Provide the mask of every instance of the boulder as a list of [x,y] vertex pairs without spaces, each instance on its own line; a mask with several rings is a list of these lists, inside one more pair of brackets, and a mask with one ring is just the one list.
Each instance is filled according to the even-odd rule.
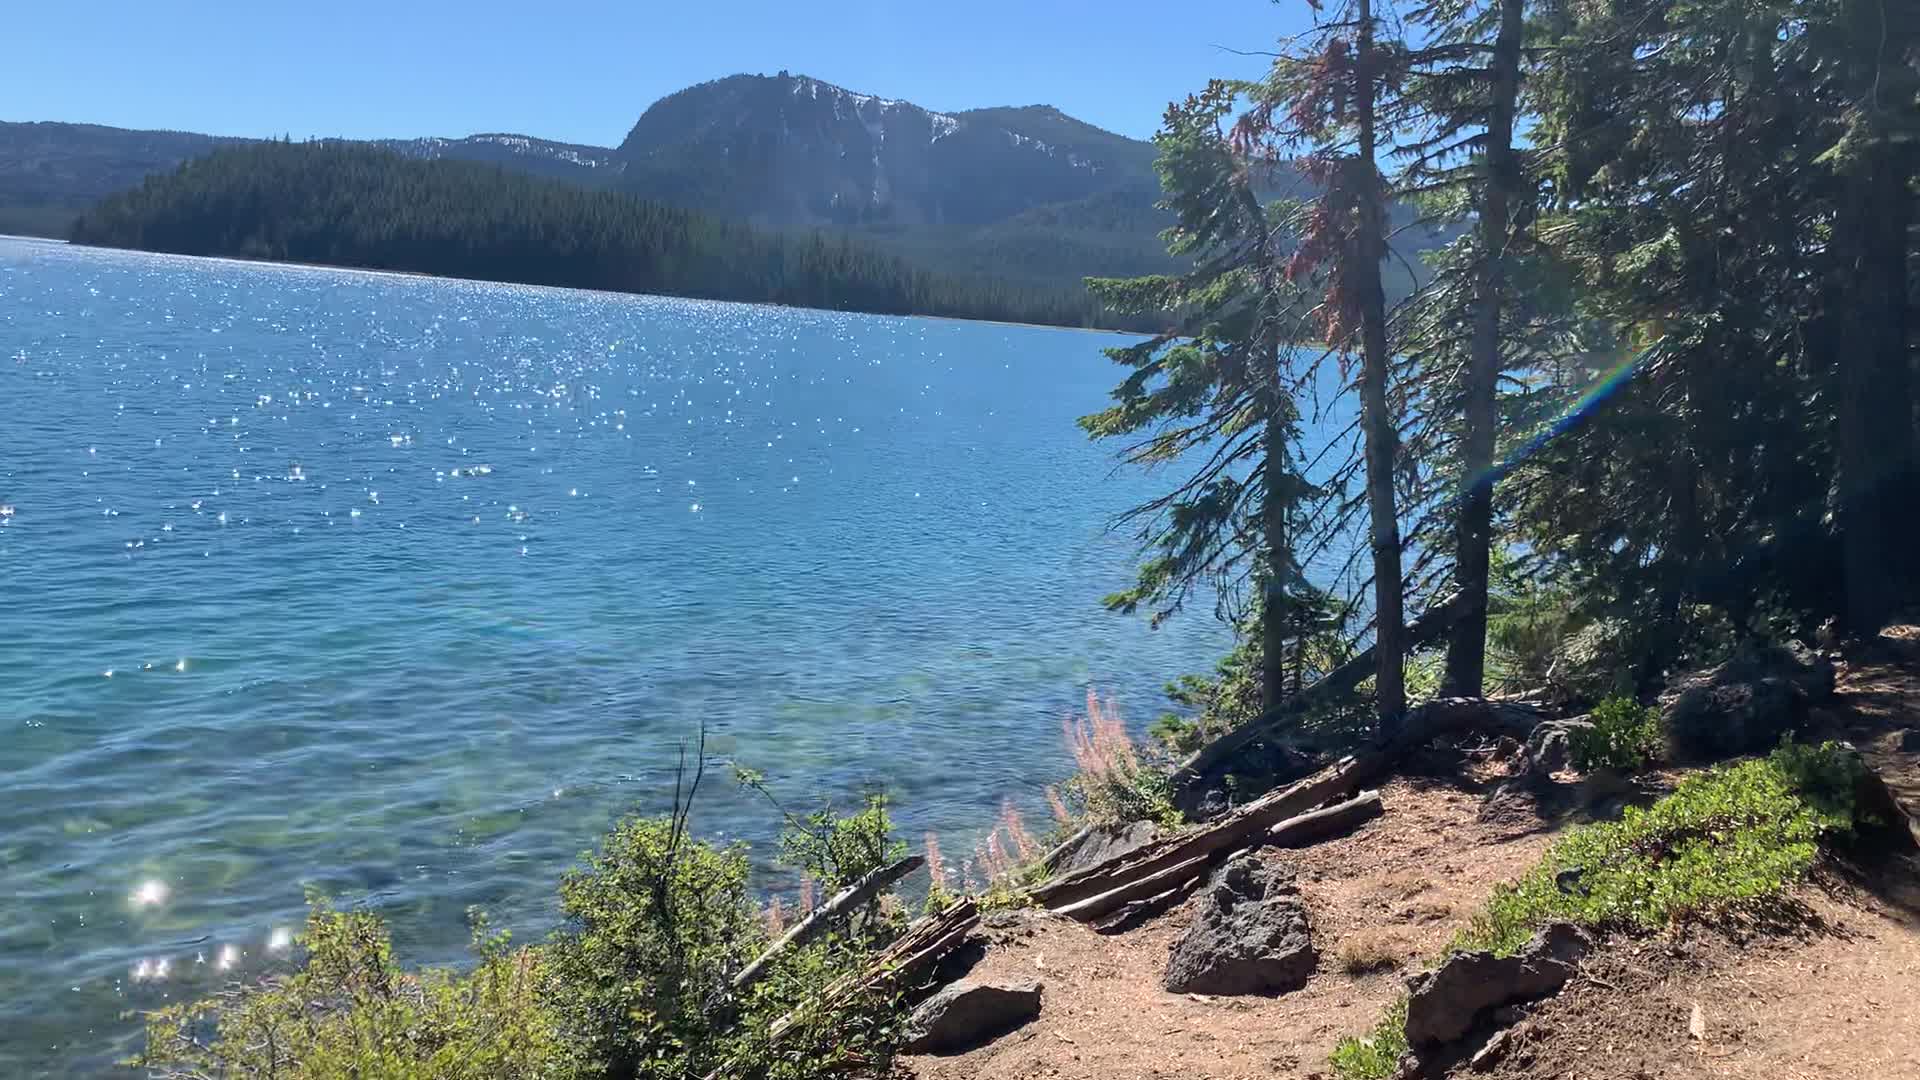
[[1242,853],[1226,862],[1207,883],[1191,926],[1173,946],[1162,985],[1171,992],[1228,995],[1287,992],[1303,986],[1318,965],[1304,903],[1288,869],[1266,865],[1250,853]]
[[1807,720],[1809,703],[1825,700],[1833,694],[1835,674],[1834,663],[1794,641],[1785,645],[1747,650],[1718,666],[1680,678],[1661,697],[1660,706],[1671,755],[1678,761],[1709,761],[1769,750],[1788,734],[1803,730]]
[[1158,838],[1161,833],[1161,828],[1149,820],[1121,824],[1103,824],[1091,826],[1072,846],[1061,852],[1051,868],[1054,875],[1061,876],[1098,865],[1106,860],[1131,853]]
[[909,1018],[902,1049],[913,1054],[954,1054],[980,1046],[1036,1017],[1041,1009],[1042,983],[1032,980],[1012,983],[962,981],[946,987],[922,1003]]
[[1570,979],[1591,942],[1584,933],[1570,924],[1553,924],[1538,932],[1518,955],[1500,958],[1487,951],[1455,954],[1438,968],[1415,976],[1408,980],[1409,994],[1405,1032],[1409,1043],[1416,1051],[1459,1040],[1472,1030],[1482,1014],[1506,1005],[1552,995]]
[[1569,767],[1572,761],[1573,743],[1576,732],[1591,730],[1592,724],[1583,717],[1542,721],[1528,737],[1521,759],[1519,773],[1528,777],[1537,783],[1548,783],[1553,774]]

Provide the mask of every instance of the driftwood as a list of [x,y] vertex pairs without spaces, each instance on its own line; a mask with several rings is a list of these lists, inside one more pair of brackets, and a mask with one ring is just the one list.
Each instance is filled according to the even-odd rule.
[[1204,873],[1196,873],[1189,878],[1162,892],[1146,898],[1129,902],[1112,914],[1091,923],[1092,927],[1100,934],[1115,934],[1125,932],[1173,908],[1206,878]]
[[1151,897],[1203,872],[1210,859],[1209,854],[1199,854],[1144,876],[1131,878],[1102,893],[1070,903],[1049,906],[1054,913],[1084,921],[1095,920],[1118,909],[1135,900]]
[[764,952],[733,978],[730,990],[737,993],[749,987],[767,971],[772,963],[788,950],[807,943],[840,917],[924,864],[924,856],[910,855],[891,864],[874,869],[852,884],[848,885],[814,910],[769,946]]
[[[1315,708],[1352,693],[1358,685],[1375,672],[1374,648],[1369,646],[1342,665],[1252,721],[1222,735],[1191,755],[1174,773],[1171,780],[1178,799],[1196,788],[1212,771],[1248,745],[1268,735]],[[1456,595],[1432,607],[1406,630],[1406,648],[1411,649],[1440,638],[1468,611],[1465,595]]]
[[838,981],[817,997],[797,1007],[770,1025],[769,1040],[777,1041],[810,1010],[831,1009],[857,992],[885,985],[909,985],[929,971],[941,959],[960,945],[979,924],[980,915],[976,901],[970,898],[953,905],[939,915],[921,918],[860,973]]
[[[1262,843],[1300,846],[1348,831],[1382,811],[1377,792],[1350,798],[1366,784],[1391,771],[1403,758],[1440,735],[1467,730],[1523,735],[1542,717],[1536,709],[1519,703],[1468,699],[1438,699],[1411,710],[1388,739],[1359,754],[1343,758],[1308,777],[1240,806],[1201,828],[1161,838],[1138,849],[1044,883],[1028,893],[1032,901],[1053,911],[1093,921],[1136,901],[1151,898],[1236,851]],[[1323,805],[1340,798],[1348,801],[1319,810]]]
[[1032,901],[1055,911],[1198,858],[1209,859],[1248,846],[1275,824],[1355,789],[1363,777],[1355,773],[1360,761],[1347,757],[1310,777],[1256,799],[1201,829],[1169,836],[1086,869],[1044,883],[1029,894]]
[[1351,800],[1295,816],[1277,824],[1268,831],[1267,843],[1281,847],[1302,847],[1346,834],[1383,813],[1382,799],[1377,791],[1366,791]]

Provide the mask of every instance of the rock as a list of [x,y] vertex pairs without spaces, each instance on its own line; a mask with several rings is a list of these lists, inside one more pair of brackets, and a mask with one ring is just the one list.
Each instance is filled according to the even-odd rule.
[[1718,666],[1680,678],[1660,697],[1662,719],[1672,757],[1680,761],[1708,761],[1769,750],[1784,736],[1805,727],[1809,704],[1832,696],[1836,671],[1832,662],[1795,641],[1785,645],[1748,650]]
[[1584,933],[1570,924],[1553,924],[1538,932],[1517,956],[1500,958],[1489,952],[1456,953],[1437,969],[1414,976],[1408,981],[1409,995],[1405,1032],[1410,1045],[1417,1050],[1455,1041],[1470,1032],[1483,1013],[1507,1004],[1537,999],[1556,992],[1574,973],[1577,962],[1591,944]]
[[1592,724],[1583,717],[1541,721],[1529,736],[1520,758],[1518,773],[1538,784],[1549,783],[1553,774],[1568,768],[1571,763],[1573,742],[1575,733],[1592,729]]
[[944,988],[919,1006],[909,1020],[902,1049],[913,1054],[945,1054],[961,1052],[982,1045],[1039,1015],[1043,985],[1035,980],[1012,983],[962,981]]
[[1094,866],[1109,859],[1130,853],[1159,838],[1162,829],[1150,820],[1122,824],[1107,824],[1091,826],[1075,846],[1061,854],[1054,864],[1054,875],[1063,875]]
[[[1578,803],[1591,811],[1618,800],[1636,795],[1637,790],[1628,774],[1616,768],[1600,767],[1582,777],[1578,786]],[[1606,818],[1613,815],[1596,813],[1596,817]]]
[[1525,1038],[1526,1031],[1525,1027],[1508,1027],[1498,1032],[1469,1058],[1469,1068],[1477,1073],[1490,1071],[1509,1055],[1519,1042]]
[[1568,767],[1572,759],[1573,736],[1576,731],[1592,729],[1592,724],[1583,718],[1543,721],[1530,734],[1525,747],[1521,771],[1545,782],[1552,774]]
[[1240,854],[1223,865],[1207,883],[1193,923],[1172,948],[1162,985],[1170,992],[1227,995],[1288,992],[1304,985],[1316,967],[1318,957],[1311,940],[1305,906],[1288,870],[1267,866],[1250,853]]
[[1920,753],[1920,729],[1906,729],[1899,734],[1898,749],[1903,752],[1912,753]]
[[1571,762],[1573,738],[1576,732],[1592,729],[1591,723],[1583,717],[1541,721],[1536,725],[1523,746],[1513,755],[1514,765],[1512,774],[1493,788],[1487,795],[1480,816],[1486,821],[1517,820],[1545,815],[1540,806],[1544,797],[1555,792],[1554,774],[1568,768]]

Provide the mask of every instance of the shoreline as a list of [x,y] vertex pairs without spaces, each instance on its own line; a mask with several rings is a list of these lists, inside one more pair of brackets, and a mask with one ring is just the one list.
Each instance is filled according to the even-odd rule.
[[75,249],[146,254],[255,266],[268,266],[352,273],[365,275],[486,284],[614,296],[698,301],[790,310],[898,318],[928,319],[962,323],[1091,333],[1131,337],[1148,337],[1144,332],[1108,328],[1036,323],[929,313],[876,312],[853,309],[808,307],[771,301],[740,300],[673,293],[655,293],[446,275],[421,271],[290,260],[266,259],[220,254],[192,254],[133,247],[91,244],[59,238],[0,233],[0,240],[55,244]]

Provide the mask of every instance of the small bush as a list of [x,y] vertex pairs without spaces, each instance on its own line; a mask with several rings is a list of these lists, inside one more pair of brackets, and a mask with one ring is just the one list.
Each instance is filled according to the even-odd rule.
[[1405,1034],[1407,999],[1403,996],[1390,1007],[1372,1032],[1364,1037],[1347,1036],[1338,1043],[1330,1058],[1330,1064],[1337,1080],[1383,1080],[1396,1074],[1400,1061],[1410,1050]]
[[567,924],[549,944],[550,993],[565,1017],[569,1031],[591,1058],[612,1075],[644,1077],[678,1075],[681,1066],[702,1074],[722,1060],[727,1048],[716,1045],[706,1009],[726,996],[728,979],[765,947],[765,930],[749,887],[750,869],[744,845],[719,848],[689,840],[668,819],[634,818],[619,822],[584,868],[568,873],[559,890]]
[[1574,730],[1571,748],[1572,763],[1583,772],[1603,767],[1637,771],[1659,751],[1661,739],[1659,710],[1652,706],[1643,707],[1627,696],[1608,697],[1595,707],[1589,717],[1592,727]]
[[408,974],[394,963],[388,931],[377,917],[367,912],[340,912],[316,901],[298,943],[307,952],[304,968],[282,980],[160,1010],[147,1016],[145,1050],[127,1064],[163,1077],[298,1077],[425,1076],[480,1080],[501,1076],[554,1078],[578,1075],[582,1062],[562,1034],[560,1019],[536,991],[546,976],[538,949],[510,949],[507,938],[475,930],[476,970],[463,976],[440,968]]
[[[668,818],[627,818],[560,887],[566,924],[541,946],[511,950],[507,937],[476,929],[476,969],[466,975],[435,969],[410,974],[396,966],[385,925],[370,912],[341,913],[317,902],[301,940],[305,964],[284,979],[156,1012],[148,1017],[146,1050],[130,1063],[161,1077],[314,1080],[385,1077],[558,1080],[681,1080],[713,1074],[781,1080],[888,1075],[904,1027],[904,1007],[893,991],[851,978],[872,964],[889,905],[880,903],[823,939],[785,953],[744,993],[733,990],[732,978],[765,948],[780,917],[776,906],[764,912],[751,894],[745,849],[696,841],[687,832],[685,802]],[[809,831],[819,844],[790,836],[788,849],[824,878],[863,873],[862,863],[896,857],[883,800],[870,800],[855,815],[789,819],[790,831]],[[813,1007],[833,987],[851,987],[829,1010]],[[782,1017],[788,1020],[776,1045],[771,1032]]]
[[1554,919],[1607,928],[1654,930],[1683,919],[1759,911],[1771,905],[1812,868],[1820,841],[1849,834],[1854,821],[1851,777],[1858,769],[1847,750],[1830,742],[1819,747],[1785,746],[1766,759],[1749,761],[1691,776],[1648,810],[1629,807],[1620,821],[1578,828],[1556,843],[1542,862],[1517,882],[1496,886],[1485,910],[1453,941],[1450,951],[1487,950],[1506,956],[1518,951],[1537,928]]
[[1335,962],[1338,969],[1349,975],[1358,976],[1396,968],[1410,955],[1412,945],[1404,935],[1394,931],[1370,928],[1353,931],[1341,939],[1335,950]]
[[790,821],[779,840],[779,862],[823,883],[828,895],[905,856],[907,845],[892,838],[892,826],[886,795],[871,792],[864,798],[861,810],[849,815],[839,815],[829,806]]

